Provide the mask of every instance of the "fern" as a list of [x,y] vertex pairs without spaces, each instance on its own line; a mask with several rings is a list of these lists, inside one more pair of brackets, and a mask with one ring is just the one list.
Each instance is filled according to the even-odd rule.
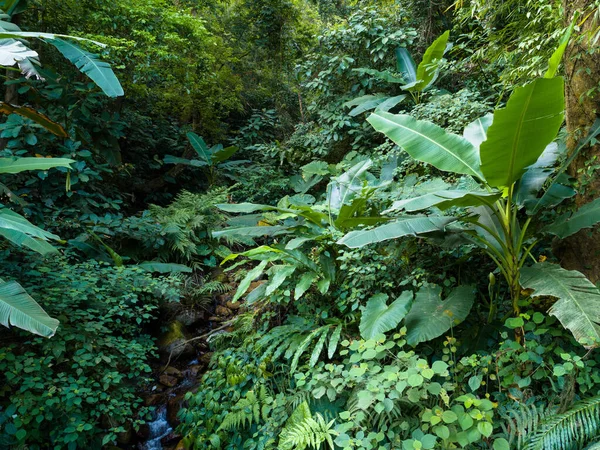
[[544,417],[556,413],[556,407],[547,407],[543,405],[532,404],[519,404],[518,409],[508,409],[502,416],[505,420],[502,426],[505,435],[511,446],[513,446],[518,449],[522,448],[528,436],[537,429]]
[[596,396],[581,401],[575,404],[571,409],[564,413],[550,416],[546,418],[537,426],[535,431],[528,436],[524,448],[526,450],[559,450],[580,449],[598,437],[600,425],[600,396]]
[[315,417],[312,416],[307,402],[302,402],[296,409],[292,415],[288,420],[285,427],[282,431],[280,437],[280,442],[278,448],[281,450],[302,450],[308,448],[319,449],[322,443],[327,442],[330,449],[334,449],[333,436],[338,435],[332,428],[335,421],[326,422],[322,415],[317,413]]
[[265,349],[263,353],[263,359],[269,358],[276,360],[283,355],[284,359],[291,360],[290,372],[294,373],[300,362],[301,357],[312,347],[309,360],[309,365],[314,366],[318,361],[327,343],[327,353],[330,360],[334,355],[341,337],[342,325],[326,325],[316,328],[311,328],[315,325],[298,317],[290,319],[290,324],[280,326],[274,328],[262,338],[258,342],[258,346]]
[[245,397],[239,400],[233,408],[225,417],[218,430],[225,430],[229,431],[249,427],[253,424],[258,424],[261,419],[266,420],[265,414],[262,410],[262,405],[265,404],[267,397],[266,388],[262,384],[258,390],[258,394],[253,391],[248,391]]

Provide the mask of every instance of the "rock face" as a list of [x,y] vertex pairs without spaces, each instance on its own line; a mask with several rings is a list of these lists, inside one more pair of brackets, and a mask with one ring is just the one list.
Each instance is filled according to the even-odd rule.
[[204,320],[206,315],[205,311],[201,310],[197,310],[189,308],[184,308],[179,311],[176,315],[175,320],[181,323],[185,326],[190,326],[195,324],[202,320]]
[[173,359],[185,354],[194,354],[194,349],[192,345],[186,342],[187,339],[184,325],[178,321],[171,321],[168,326],[168,330],[162,334],[158,341],[159,352],[165,355],[172,355]]
[[171,376],[167,374],[161,374],[159,378],[160,383],[168,387],[173,387],[177,384],[178,380],[176,377]]

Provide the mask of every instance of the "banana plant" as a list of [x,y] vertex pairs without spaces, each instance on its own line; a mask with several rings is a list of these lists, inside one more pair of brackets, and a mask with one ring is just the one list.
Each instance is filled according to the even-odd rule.
[[26,39],[36,39],[53,46],[67,59],[92,80],[108,97],[117,97],[125,94],[116,76],[108,63],[101,61],[97,55],[89,52],[76,45],[74,41],[86,42],[101,47],[107,47],[102,43],[79,37],[49,33],[33,32],[23,32],[15,23],[11,22],[13,16],[23,11],[25,7],[25,2],[21,0],[7,0],[0,3],[0,66],[10,67],[18,66],[20,70],[27,78],[34,77],[38,79],[44,79],[38,70],[40,65],[39,54],[28,46]]
[[[248,289],[252,281],[264,273],[268,274],[269,282],[258,287],[247,297],[250,301],[268,297],[288,279],[297,279],[293,292],[293,299],[299,299],[314,285],[322,294],[326,294],[336,279],[335,245],[331,245],[343,232],[360,224],[376,224],[389,220],[377,214],[372,214],[369,201],[377,191],[390,185],[396,165],[395,159],[383,167],[379,179],[370,173],[373,163],[369,158],[357,163],[344,173],[330,180],[325,200],[319,203],[311,195],[299,194],[281,199],[276,206],[246,203],[216,205],[225,212],[247,214],[245,218],[235,218],[237,222],[245,221],[253,224],[246,226],[232,227],[213,232],[215,238],[238,238],[277,237],[282,243],[259,246],[243,253],[229,255],[223,260],[222,265],[241,257],[261,262],[251,270],[240,284],[233,301],[240,299]],[[312,253],[312,247],[320,247],[318,259]],[[236,263],[227,270],[236,268]]]
[[549,295],[558,299],[548,312],[556,316],[581,344],[588,346],[600,345],[600,291],[579,272],[568,271],[555,264],[537,263],[532,251],[539,240],[548,235],[563,238],[600,222],[600,198],[573,213],[566,213],[549,225],[534,227],[542,210],[553,207],[575,194],[564,174],[567,167],[579,151],[593,140],[600,130],[600,120],[596,122],[585,138],[557,170],[553,168],[565,152],[565,147],[554,143],[564,118],[564,79],[553,76],[557,67],[551,68],[546,75],[514,90],[506,106],[477,120],[466,127],[462,136],[452,134],[429,122],[417,120],[408,115],[374,112],[368,119],[370,124],[397,144],[416,160],[430,164],[443,171],[458,175],[470,181],[456,186],[446,186],[439,190],[396,201],[384,214],[394,220],[374,228],[353,230],[338,241],[350,247],[360,247],[377,242],[409,236],[430,236],[432,232],[458,233],[480,247],[491,259],[507,282],[513,313],[519,315],[522,288],[533,290],[531,296]]
[[231,169],[238,165],[247,163],[247,160],[228,161],[239,149],[235,146],[231,146],[224,148],[221,143],[209,148],[203,138],[192,132],[188,132],[187,137],[192,147],[198,155],[198,159],[189,159],[166,155],[163,161],[167,164],[181,164],[196,167],[207,167],[207,177],[210,185],[214,185],[219,171],[223,172],[226,177],[235,178],[230,172]]
[[379,71],[372,69],[355,69],[355,70],[372,76],[386,82],[400,85],[399,89],[407,93],[394,96],[389,96],[382,94],[365,95],[344,103],[345,107],[354,107],[348,114],[353,117],[370,110],[378,112],[386,112],[393,108],[407,99],[409,94],[415,104],[419,104],[423,93],[431,87],[438,77],[443,56],[452,45],[448,43],[450,31],[446,31],[431,44],[425,52],[418,67],[406,48],[400,47],[396,48],[396,69],[399,76],[392,74],[388,71]]

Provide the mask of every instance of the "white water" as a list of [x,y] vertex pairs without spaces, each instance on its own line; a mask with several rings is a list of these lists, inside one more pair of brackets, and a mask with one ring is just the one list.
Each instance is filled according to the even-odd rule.
[[144,450],[162,450],[161,439],[173,431],[166,419],[166,405],[161,405],[156,412],[156,419],[148,424],[150,429],[150,435],[148,440],[144,446]]

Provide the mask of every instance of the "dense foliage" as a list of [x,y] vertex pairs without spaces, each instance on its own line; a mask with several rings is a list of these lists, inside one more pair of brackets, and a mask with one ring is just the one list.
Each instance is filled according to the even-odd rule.
[[[597,259],[585,256],[578,271],[563,257],[574,236],[595,243],[600,216],[598,193],[598,69],[592,62],[598,46],[598,2],[578,0],[575,6],[552,0],[460,1],[384,0],[112,0],[0,0],[0,64],[5,74],[0,105],[0,192],[0,406],[0,448],[147,448],[145,442],[156,437],[165,448],[216,449],[594,449],[600,441],[600,297]],[[172,430],[155,437],[147,424],[166,412]]]

